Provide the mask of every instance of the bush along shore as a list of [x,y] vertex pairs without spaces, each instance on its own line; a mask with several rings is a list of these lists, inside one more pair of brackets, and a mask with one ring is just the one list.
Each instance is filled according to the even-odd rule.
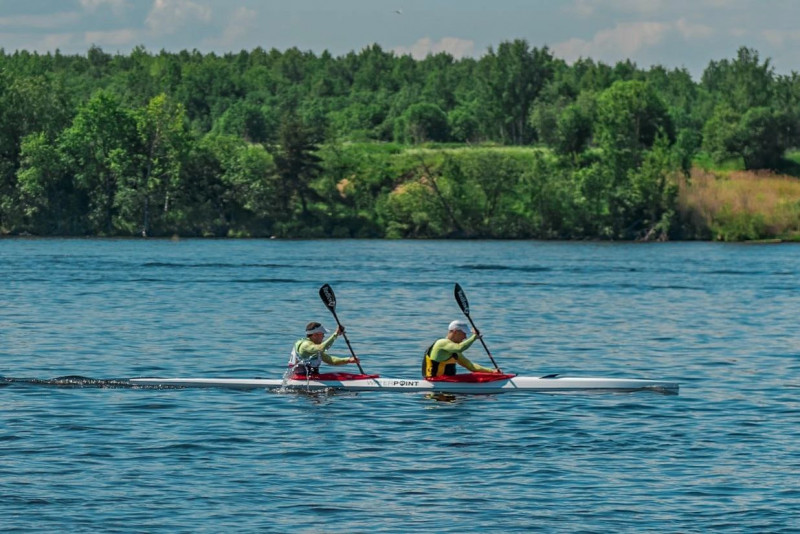
[[339,57],[298,51],[254,50],[220,56],[196,52],[108,54],[93,46],[84,56],[0,51],[0,235],[120,236],[450,238],[668,240],[800,240],[800,157],[792,150],[800,145],[800,75],[778,75],[753,49],[741,48],[733,59],[712,60],[697,82],[684,69],[640,68],[628,61],[611,66],[586,59],[570,65],[520,40],[500,44],[479,59],[455,59],[444,53],[417,60],[371,47]]

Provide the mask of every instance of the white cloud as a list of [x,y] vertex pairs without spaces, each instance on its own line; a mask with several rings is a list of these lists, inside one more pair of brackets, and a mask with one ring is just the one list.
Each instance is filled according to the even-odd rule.
[[0,27],[10,27],[16,30],[23,29],[55,29],[75,22],[79,20],[79,15],[75,12],[62,12],[43,15],[23,15],[0,17]]
[[689,22],[684,18],[680,18],[675,24],[676,28],[686,40],[697,39],[702,39],[711,37],[715,33],[714,29],[709,26],[701,24],[694,24]]
[[257,21],[257,12],[240,6],[232,15],[227,25],[219,38],[208,40],[212,45],[221,47],[231,50],[237,47],[242,47],[241,43],[244,42],[249,35],[255,34],[258,28]]
[[595,11],[595,7],[593,3],[587,0],[577,0],[574,5],[567,9],[567,10],[576,14],[582,17],[588,18],[593,15]]
[[[717,8],[740,8],[744,6],[740,5],[743,3],[742,0],[696,0],[701,6],[705,5],[706,7]],[[745,5],[749,1],[744,0]]]
[[132,29],[123,29],[114,31],[88,31],[84,33],[84,42],[88,45],[96,45],[102,48],[105,46],[112,46],[131,45],[137,42],[139,33]]
[[396,54],[401,55],[409,54],[416,59],[423,59],[430,54],[436,54],[442,52],[448,53],[456,59],[472,56],[474,51],[474,41],[461,39],[453,37],[445,37],[435,43],[429,36],[421,39],[409,47],[395,47],[393,50]]
[[37,49],[42,52],[47,51],[53,51],[57,49],[66,49],[74,45],[76,41],[76,34],[72,33],[57,33],[45,35],[44,37],[37,37],[37,46],[28,48],[29,49]]
[[710,10],[714,12],[725,11],[732,11],[739,12],[746,9],[760,8],[760,2],[756,0],[574,0],[565,10],[586,18],[597,15],[613,13],[620,14],[634,14],[647,15],[651,17],[658,15],[667,16],[678,13],[697,13],[702,10]]
[[774,30],[768,29],[762,31],[761,34],[764,39],[772,45],[777,47],[781,47],[788,42],[793,42],[800,41],[800,30]]
[[598,31],[591,41],[575,38],[552,46],[555,55],[571,62],[581,57],[610,58],[630,57],[644,48],[652,46],[661,42],[670,29],[670,24],[652,22],[639,22],[635,23],[619,23],[615,28]]
[[120,12],[125,6],[125,0],[80,0],[80,3],[83,8],[90,11],[94,11],[99,7],[103,5],[108,5],[116,12]]
[[574,4],[567,9],[583,17],[590,17],[601,11],[613,10],[628,13],[646,14],[651,15],[663,11],[668,4],[663,0],[575,0]]
[[0,32],[0,40],[3,44],[3,48],[7,51],[20,50],[34,51],[42,53],[51,52],[57,49],[64,51],[72,49],[78,42],[76,34],[72,33],[53,33],[44,35],[36,33],[6,33]]
[[172,34],[176,33],[186,25],[197,22],[206,23],[210,22],[212,17],[212,10],[206,5],[189,0],[155,0],[145,22],[146,25],[151,32],[159,35]]
[[708,39],[716,33],[715,29],[707,25],[692,23],[682,18],[672,23],[651,22],[619,23],[614,28],[598,31],[591,40],[575,38],[556,44],[551,47],[555,55],[569,62],[574,61],[581,57],[590,57],[607,61],[633,57],[636,53],[664,42],[673,32],[677,32],[685,41],[692,41]]

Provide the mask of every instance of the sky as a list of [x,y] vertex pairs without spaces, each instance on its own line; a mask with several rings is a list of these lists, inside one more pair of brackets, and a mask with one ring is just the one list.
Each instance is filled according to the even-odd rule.
[[93,44],[108,52],[125,54],[138,45],[152,52],[190,50],[223,53],[257,48],[285,50],[294,47],[319,54],[326,49],[336,57],[377,43],[385,50],[421,59],[430,53],[447,52],[457,58],[481,56],[504,40],[525,39],[531,47],[548,47],[554,55],[571,63],[581,57],[611,64],[628,58],[644,69],[654,65],[685,68],[698,80],[709,61],[733,58],[741,45],[756,49],[762,60],[768,58],[779,75],[800,70],[800,3],[794,0],[155,0],[0,0],[0,45],[7,53],[19,50],[84,54]]

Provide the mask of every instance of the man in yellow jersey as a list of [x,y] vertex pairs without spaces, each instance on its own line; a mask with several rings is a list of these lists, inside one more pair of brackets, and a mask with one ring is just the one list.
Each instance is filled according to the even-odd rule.
[[468,348],[479,338],[480,334],[477,330],[469,336],[469,326],[465,320],[454,320],[449,324],[447,337],[438,340],[428,348],[423,358],[422,373],[424,378],[456,375],[456,363],[471,371],[495,373],[499,370],[487,368],[472,362],[462,354]]
[[326,351],[344,331],[344,327],[340,325],[328,339],[324,340],[324,335],[329,332],[323,325],[317,322],[310,322],[306,327],[306,337],[296,341],[290,354],[289,366],[294,374],[310,376],[317,375],[322,362],[335,366],[358,362],[357,357],[342,358],[330,355]]

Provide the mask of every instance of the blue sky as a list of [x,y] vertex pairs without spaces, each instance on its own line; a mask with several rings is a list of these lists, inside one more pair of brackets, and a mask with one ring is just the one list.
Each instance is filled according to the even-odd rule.
[[570,62],[582,56],[609,63],[628,58],[645,68],[657,63],[669,67],[685,67],[697,78],[710,61],[733,57],[740,46],[754,47],[763,58],[769,58],[779,74],[800,70],[800,2],[785,0],[318,0],[0,0],[0,46],[9,52],[19,49],[42,52],[59,49],[64,53],[84,53],[93,44],[106,51],[126,53],[139,44],[151,51],[193,49],[205,52],[227,52],[258,47],[284,50],[291,47],[340,55],[377,43],[385,49],[421,58],[432,52],[446,51],[457,57],[478,57],[500,42],[521,38],[537,47],[548,46],[556,55]]

